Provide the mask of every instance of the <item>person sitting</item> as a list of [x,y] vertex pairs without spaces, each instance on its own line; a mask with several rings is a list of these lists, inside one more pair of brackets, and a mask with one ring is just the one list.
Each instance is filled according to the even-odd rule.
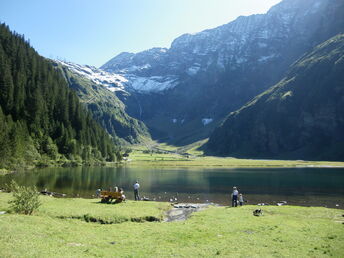
[[124,192],[122,188],[119,188],[118,194],[120,195],[118,196],[115,203],[119,203],[124,201],[125,203],[126,199],[126,195],[125,197]]
[[123,202],[124,200],[125,202],[126,198],[124,194],[123,188],[120,188],[119,191],[121,195],[120,198]]

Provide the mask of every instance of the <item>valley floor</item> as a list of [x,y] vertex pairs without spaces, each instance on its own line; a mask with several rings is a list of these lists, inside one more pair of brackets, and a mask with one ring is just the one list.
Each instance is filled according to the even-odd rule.
[[[51,197],[41,196],[42,205],[34,215],[28,216],[8,213],[0,215],[0,257],[7,257],[189,257],[330,257],[343,257],[344,251],[343,210],[323,208],[313,208],[286,206],[263,206],[263,215],[259,217],[252,216],[252,212],[257,206],[244,206],[239,208],[219,207],[212,207],[193,214],[188,220],[179,222],[160,222],[167,210],[171,207],[169,203],[141,202],[130,201],[119,204],[100,204],[98,199],[58,199]],[[5,193],[0,193],[0,211],[7,211],[11,194]]]
[[241,159],[229,157],[224,157],[204,156],[202,151],[196,150],[203,142],[189,146],[179,147],[169,146],[171,145],[158,144],[150,146],[135,146],[127,159],[126,164],[141,166],[157,166],[180,167],[241,167],[245,168],[274,167],[344,167],[344,162],[316,161],[292,160],[280,160],[258,159]]

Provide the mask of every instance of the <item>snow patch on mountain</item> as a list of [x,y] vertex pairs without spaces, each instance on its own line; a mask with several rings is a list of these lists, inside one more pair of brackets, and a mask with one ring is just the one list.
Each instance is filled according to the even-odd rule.
[[[157,92],[166,90],[174,87],[178,84],[178,80],[177,76],[153,76],[147,77],[124,73],[123,74],[111,73],[105,71],[101,69],[91,66],[85,65],[85,66],[66,61],[56,60],[56,62],[61,64],[66,67],[72,72],[76,74],[80,75],[88,79],[97,84],[105,87],[109,90],[113,92],[118,91],[135,91],[147,93],[152,92]],[[136,66],[131,67],[132,70],[142,69],[147,68],[151,65],[147,64],[140,67]],[[127,71],[130,69],[126,69],[126,73]]]
[[144,64],[146,65],[136,66],[138,65],[133,65],[127,68],[119,70],[120,73],[131,73],[139,71],[143,71],[143,70],[151,68],[151,65],[149,64]]
[[211,118],[204,118],[202,119],[202,123],[205,127],[208,123],[209,124],[213,122],[213,119]]
[[186,73],[191,76],[193,76],[197,74],[200,69],[201,68],[199,64],[196,64],[191,67],[187,69]]
[[147,93],[148,92],[157,92],[166,90],[175,87],[178,83],[178,78],[175,76],[160,76],[142,77],[130,74],[126,74],[128,75],[125,75],[128,80],[125,85],[136,91],[141,92]]
[[276,58],[276,54],[270,54],[272,55],[264,56],[261,57],[257,60],[260,62],[265,62],[274,58],[275,56]]
[[59,60],[55,60],[56,62],[61,64],[66,67],[72,72],[76,74],[80,75],[90,80],[96,84],[101,85],[105,87],[109,90],[113,92],[118,91],[125,91],[125,87],[128,82],[128,80],[124,77],[120,75],[107,72],[92,66],[86,65],[85,66],[69,62]]

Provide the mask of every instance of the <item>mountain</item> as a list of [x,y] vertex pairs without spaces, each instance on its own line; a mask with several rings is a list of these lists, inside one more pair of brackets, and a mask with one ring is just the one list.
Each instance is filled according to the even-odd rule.
[[146,127],[142,122],[127,115],[124,104],[115,96],[116,92],[120,91],[124,94],[126,94],[123,83],[125,83],[127,79],[115,74],[111,74],[91,66],[83,66],[69,62],[59,61],[53,61],[53,63],[63,74],[70,88],[76,91],[79,98],[91,113],[94,119],[111,135],[123,144],[131,143],[139,143],[151,138]]
[[241,108],[228,116],[221,126],[217,128],[211,136],[206,146],[207,154],[228,155],[246,157],[258,157],[324,160],[344,160],[344,38],[344,34],[339,34],[314,48],[310,53],[305,55],[292,65],[286,76],[273,87],[256,97]]
[[0,24],[0,31],[0,154],[0,168],[26,167],[50,160],[59,161],[63,164],[67,160],[92,162],[105,160],[114,161],[119,152],[112,139],[92,118],[79,101],[74,91],[69,88],[61,74],[44,58],[38,55],[36,51],[25,41],[23,36],[11,32],[6,24]]
[[344,0],[285,0],[271,8],[266,14],[253,15],[245,17],[241,16],[234,21],[217,28],[207,30],[194,34],[185,34],[174,40],[170,48],[155,48],[135,54],[131,53],[122,53],[112,59],[101,67],[105,71],[118,74],[126,79],[125,88],[130,94],[122,97],[118,95],[127,107],[126,111],[132,116],[144,121],[151,131],[154,137],[177,144],[185,144],[206,137],[217,124],[229,113],[239,108],[252,98],[276,83],[282,78],[290,65],[306,52],[311,50],[314,46],[343,31],[344,25]]

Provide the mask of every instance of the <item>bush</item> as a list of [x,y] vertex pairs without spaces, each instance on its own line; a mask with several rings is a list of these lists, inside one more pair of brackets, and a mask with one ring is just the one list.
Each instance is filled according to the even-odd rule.
[[13,195],[13,200],[8,201],[11,204],[11,208],[14,212],[27,215],[31,215],[41,204],[39,200],[39,194],[36,188],[37,187],[33,187],[19,186],[13,179],[10,185],[10,189]]

